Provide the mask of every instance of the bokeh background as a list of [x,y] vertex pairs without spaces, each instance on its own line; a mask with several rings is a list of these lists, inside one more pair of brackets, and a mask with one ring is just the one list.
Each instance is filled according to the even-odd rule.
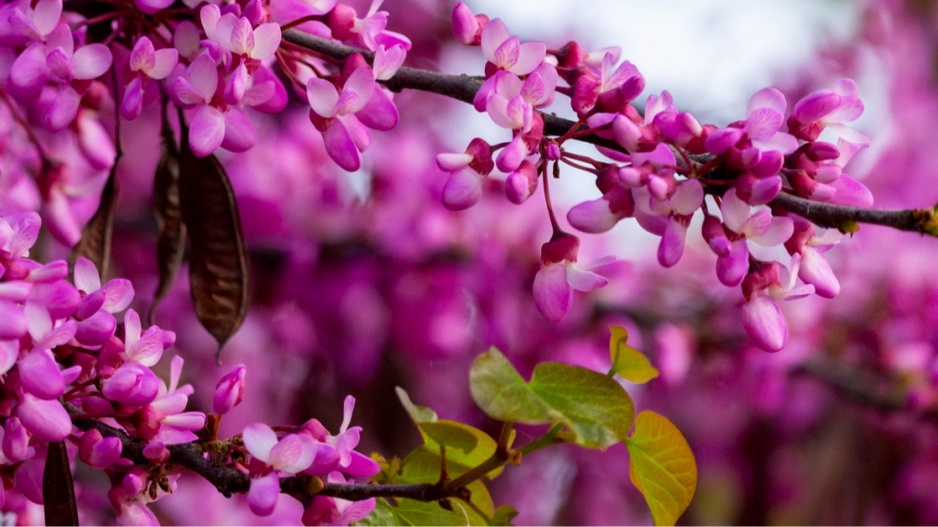
[[[441,416],[498,431],[473,405],[468,390],[468,367],[475,356],[494,344],[526,375],[537,362],[552,360],[608,370],[609,324],[629,327],[634,345],[648,354],[663,375],[645,386],[627,386],[639,409],[653,409],[669,417],[683,431],[696,455],[699,472],[697,495],[681,522],[689,524],[936,524],[938,515],[938,240],[867,225],[827,254],[844,287],[838,299],[803,299],[784,305],[793,338],[777,355],[764,353],[748,343],[739,321],[740,291],[718,284],[712,255],[692,229],[684,259],[669,271],[657,266],[653,239],[627,221],[605,236],[583,236],[582,261],[616,254],[607,288],[576,297],[570,314],[560,325],[547,322],[534,307],[530,289],[550,227],[540,197],[516,207],[504,199],[499,176],[490,178],[482,202],[466,212],[448,212],[438,200],[446,175],[435,166],[435,153],[462,150],[473,136],[500,140],[499,131],[468,106],[430,94],[406,92],[396,96],[402,119],[396,131],[375,135],[359,172],[346,174],[329,160],[301,105],[275,119],[254,115],[263,143],[243,155],[220,155],[234,184],[252,257],[253,303],[245,324],[215,362],[215,343],[193,316],[184,271],[156,314],[156,324],[177,332],[176,352],[186,358],[186,380],[195,386],[194,409],[209,410],[215,382],[237,362],[248,366],[246,399],[222,421],[222,433],[238,433],[247,423],[298,424],[314,416],[337,431],[346,394],[358,398],[353,424],[364,427],[361,451],[402,456],[418,444],[418,435],[394,397],[394,386],[404,387],[417,404],[433,407]],[[847,75],[857,80],[868,111],[857,125],[874,143],[846,169],[872,189],[878,206],[889,208],[927,207],[938,203],[938,5],[929,1],[832,1],[502,2],[468,1],[473,11],[504,19],[514,34],[557,48],[574,38],[590,50],[617,44],[649,81],[644,95],[670,90],[678,107],[719,126],[743,118],[750,94],[769,84],[778,86],[792,102]],[[602,453],[558,446],[532,455],[491,483],[496,503],[516,506],[518,524],[650,524],[648,508],[629,481],[627,451],[621,444]],[[145,311],[156,287],[151,181],[158,154],[158,109],[123,128],[125,147],[115,238],[115,274],[132,279],[138,290],[136,308]],[[453,42],[448,19],[454,3],[431,0],[392,0],[382,6],[391,13],[389,28],[409,35],[415,44],[406,64],[454,73],[481,74],[482,54]],[[259,519],[194,478],[181,480],[178,492],[152,505],[164,524],[278,524],[299,519],[300,504],[282,496],[275,516]],[[562,208],[599,195],[588,175],[565,171],[554,193]],[[81,471],[83,517],[101,523],[107,483]],[[49,254],[65,251],[47,240]]]

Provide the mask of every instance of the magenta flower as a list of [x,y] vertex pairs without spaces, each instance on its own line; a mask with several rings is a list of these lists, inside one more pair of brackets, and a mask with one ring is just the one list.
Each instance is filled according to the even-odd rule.
[[[741,123],[735,123],[726,128],[711,132],[705,142],[706,150],[719,155],[740,143],[741,139],[748,138],[752,147],[762,151],[778,151],[786,155],[795,151],[799,147],[795,137],[779,130],[784,121],[784,114],[786,110],[786,101],[784,95],[775,87],[767,87],[754,94],[750,100],[747,112],[747,120]],[[759,160],[753,158],[753,163]]]
[[112,56],[110,50],[103,44],[89,44],[74,51],[72,39],[67,39],[46,54],[46,64],[50,72],[62,83],[59,87],[56,96],[45,117],[44,125],[51,132],[60,131],[75,119],[82,96],[87,89],[87,83],[80,82],[97,78],[103,74],[112,66]]
[[188,108],[189,124],[189,144],[195,154],[203,157],[211,154],[220,147],[237,152],[242,152],[252,147],[256,141],[256,130],[248,117],[240,107],[228,105],[224,101],[216,100],[216,93],[220,80],[216,64],[208,52],[203,52],[191,63],[184,76],[177,77],[174,82],[173,89],[177,98],[184,107]]
[[195,432],[204,427],[205,421],[205,413],[195,411],[185,412],[189,397],[195,392],[190,384],[179,386],[184,360],[178,355],[173,357],[170,364],[170,381],[168,387],[164,381],[159,380],[157,396],[141,413],[146,417],[140,427],[148,438],[166,445],[190,442],[197,439]]
[[756,345],[765,350],[772,352],[781,350],[787,343],[789,336],[787,323],[776,300],[791,300],[812,294],[815,290],[813,285],[795,286],[800,264],[800,255],[794,254],[791,260],[791,271],[775,262],[766,265],[746,276],[742,284],[743,292],[747,300],[742,309],[742,321],[744,330]]
[[445,153],[436,155],[436,161],[439,168],[450,173],[444,185],[442,192],[442,201],[445,207],[451,210],[462,210],[468,208],[477,203],[481,196],[484,181],[494,168],[489,144],[480,138],[474,138],[469,145],[464,153]]
[[[339,526],[350,525],[365,518],[373,511],[376,504],[375,498],[357,501],[350,501],[331,497],[315,496],[310,506],[305,509],[302,518],[304,525],[329,525]],[[343,484],[348,482],[340,472],[333,472],[328,475],[327,482]]]
[[316,457],[316,446],[312,438],[305,434],[289,434],[278,441],[276,434],[269,426],[261,423],[256,423],[246,426],[242,435],[245,447],[253,458],[251,471],[253,476],[261,476],[252,478],[248,494],[249,506],[254,513],[263,516],[270,515],[273,511],[280,491],[279,474],[293,475],[304,470],[310,466]]
[[363,109],[371,97],[375,89],[375,80],[372,70],[367,67],[359,67],[347,78],[341,94],[331,82],[318,78],[311,78],[307,85],[307,96],[311,107],[310,118],[314,125],[322,134],[328,154],[342,169],[353,171],[360,169],[360,160],[359,149],[348,129],[349,121],[355,113]]
[[527,75],[532,72],[544,61],[546,54],[546,44],[539,42],[529,42],[522,44],[517,36],[511,36],[505,23],[500,19],[496,18],[488,22],[482,30],[481,35],[481,45],[484,56],[495,71],[504,70],[519,76]]
[[659,263],[666,268],[676,264],[683,254],[687,228],[693,215],[700,207],[703,201],[703,186],[696,180],[686,180],[674,183],[673,179],[651,176],[647,185],[633,190],[633,195],[636,203],[635,216],[641,226],[650,232],[661,236],[657,254]]
[[129,59],[129,65],[133,77],[126,86],[120,108],[121,116],[128,120],[136,119],[142,111],[144,93],[151,80],[162,80],[169,76],[177,64],[178,58],[178,51],[173,48],[167,48],[156,50],[148,37],[142,36],[135,44]]
[[602,259],[590,265],[581,267],[577,263],[579,240],[576,236],[562,233],[543,245],[541,249],[541,267],[535,276],[533,286],[533,294],[536,305],[545,318],[553,322],[558,322],[564,318],[569,310],[572,298],[572,290],[587,292],[603,287],[608,283],[608,279],[591,270],[613,261],[611,257]]
[[[730,247],[728,253],[718,254],[717,268],[717,276],[724,285],[734,287],[741,283],[749,268],[749,253],[747,239],[767,247],[780,245],[787,241],[794,231],[794,224],[791,218],[772,215],[770,210],[762,209],[750,215],[751,206],[737,197],[735,189],[729,189],[722,198],[721,209],[724,224],[728,231]],[[711,246],[717,242],[711,238]]]

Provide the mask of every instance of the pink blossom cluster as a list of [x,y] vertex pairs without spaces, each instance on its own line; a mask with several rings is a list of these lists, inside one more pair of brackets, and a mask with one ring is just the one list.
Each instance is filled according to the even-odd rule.
[[[616,66],[621,52],[614,48],[591,54],[574,41],[551,52],[543,42],[521,42],[500,19],[474,14],[461,2],[452,13],[453,32],[462,44],[480,46],[486,60],[485,79],[473,102],[477,111],[486,113],[497,126],[511,130],[512,140],[495,146],[475,138],[464,153],[439,154],[438,167],[449,172],[442,199],[445,205],[459,211],[479,200],[484,182],[495,167],[507,174],[504,189],[509,202],[522,203],[534,193],[541,178],[555,235],[542,248],[542,267],[534,282],[534,296],[544,316],[558,322],[569,310],[571,290],[592,291],[608,281],[588,267],[577,267],[578,238],[562,231],[554,218],[547,187],[548,165],[557,173],[560,162],[594,175],[602,197],[573,206],[566,217],[571,226],[586,233],[604,233],[626,218],[634,218],[643,229],[660,237],[657,255],[661,266],[672,267],[681,259],[690,222],[699,210],[703,216],[702,235],[716,256],[717,280],[729,287],[741,286],[744,298],[743,324],[753,341],[766,351],[779,351],[788,342],[788,326],[775,300],[796,298],[814,293],[830,299],[839,293],[839,283],[821,254],[838,241],[837,233],[819,233],[811,222],[783,211],[766,207],[781,191],[816,201],[859,206],[872,205],[872,193],[842,169],[857,151],[869,145],[868,137],[846,126],[864,111],[855,83],[847,78],[836,83],[833,89],[814,92],[797,101],[786,120],[787,101],[781,91],[769,86],[751,97],[745,119],[725,126],[701,125],[692,114],[678,110],[668,92],[647,96],[643,116],[633,104],[646,85],[637,67],[626,61]],[[579,121],[560,138],[545,135],[543,112],[552,102],[556,92],[567,96]],[[591,133],[612,143],[598,148],[604,159],[593,159],[565,151],[563,145],[570,137]],[[784,247],[790,255],[789,262],[763,261],[749,251],[749,242],[769,247]],[[836,144],[819,140],[825,130],[836,137]]]
[[[197,156],[208,156],[221,149],[241,153],[257,143],[257,113],[276,114],[285,108],[289,100],[285,77],[299,98],[308,100],[310,121],[323,135],[330,158],[347,170],[356,171],[361,165],[360,154],[370,145],[370,130],[390,130],[399,119],[390,91],[375,82],[391,78],[403,62],[411,43],[405,36],[386,30],[387,16],[377,0],[363,18],[354,9],[334,2],[267,2],[260,0],[237,3],[187,2],[188,9],[173,9],[167,0],[139,0],[92,19],[67,9],[62,0],[17,0],[0,6],[0,104],[4,125],[12,124],[13,139],[0,145],[0,151],[14,172],[1,180],[3,193],[15,191],[15,210],[35,210],[38,199],[46,225],[61,243],[72,246],[79,240],[81,225],[87,221],[117,152],[110,115],[132,121],[160,106],[165,114],[174,113],[166,105],[181,109],[189,128],[188,145]],[[375,53],[371,65],[359,54],[341,62],[300,48],[282,46],[281,25],[290,23],[320,37],[360,45]],[[32,178],[19,179],[24,167]]]
[[[0,215],[0,379],[2,413],[0,471],[14,483],[9,490],[0,485],[0,507],[9,493],[41,504],[45,452],[50,442],[68,441],[69,453],[95,469],[106,471],[114,483],[108,495],[121,523],[153,526],[159,523],[146,504],[165,495],[157,487],[171,492],[180,473],[174,470],[162,484],[156,475],[122,457],[122,439],[93,428],[83,431],[73,425],[73,417],[91,419],[122,431],[127,437],[144,443],[143,455],[154,465],[166,464],[170,456],[167,446],[195,441],[207,422],[205,413],[185,410],[194,388],[180,382],[184,360],[179,356],[172,357],[168,385],[151,370],[175,340],[175,333],[154,326],[144,329],[137,311],[128,308],[135,293],[130,281],[119,278],[102,283],[95,265],[80,257],[72,269],[62,259],[43,265],[27,257],[39,234],[40,218],[34,211]],[[354,450],[359,441],[361,427],[349,427],[355,398],[346,398],[344,420],[338,434],[332,436],[318,420],[312,418],[295,433],[279,439],[270,426],[257,422],[244,428],[242,442],[249,456],[246,463],[227,462],[253,477],[249,497],[250,508],[258,515],[270,515],[280,492],[279,477],[304,473],[343,483],[347,478],[368,478],[380,470],[376,462]],[[361,519],[374,508],[374,500],[353,503],[325,497],[314,497],[303,518],[310,524],[347,523]],[[211,407],[219,417],[241,402],[244,395],[246,368],[240,364],[218,382]],[[121,325],[115,316],[123,312]]]

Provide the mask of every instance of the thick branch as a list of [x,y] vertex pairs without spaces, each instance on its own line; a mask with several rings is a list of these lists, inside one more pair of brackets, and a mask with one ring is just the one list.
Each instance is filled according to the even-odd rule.
[[938,216],[935,209],[885,210],[868,209],[856,207],[830,204],[813,201],[788,194],[780,193],[769,205],[792,212],[810,220],[817,225],[825,227],[842,227],[851,222],[874,224],[886,226],[901,230],[909,231],[938,236]]
[[[894,210],[878,210],[821,203],[782,193],[770,205],[800,215],[818,225],[826,227],[844,227],[853,222],[883,225],[897,229],[938,236],[938,213],[932,209]],[[404,89],[412,89],[439,94],[465,102],[471,103],[481,84],[480,78],[463,75],[451,75],[403,66],[393,78],[384,83],[391,89],[398,92]],[[370,62],[373,58],[373,53],[309,35],[296,30],[283,31],[283,40],[329,57],[341,60],[355,53],[360,53]],[[559,136],[568,132],[575,122],[552,115],[544,115],[545,134]],[[622,151],[622,147],[613,141],[592,135],[586,135],[575,139],[592,144]]]

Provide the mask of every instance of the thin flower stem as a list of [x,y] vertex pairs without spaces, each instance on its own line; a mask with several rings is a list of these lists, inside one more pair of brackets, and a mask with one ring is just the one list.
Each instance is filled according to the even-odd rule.
[[542,168],[543,190],[546,205],[549,217],[554,234],[556,234],[562,231],[556,218],[552,206],[549,188],[549,180],[546,163],[544,163]]
[[303,24],[307,22],[321,20],[323,15],[307,15],[309,16],[302,17],[281,25],[281,31],[285,31],[295,27]]

